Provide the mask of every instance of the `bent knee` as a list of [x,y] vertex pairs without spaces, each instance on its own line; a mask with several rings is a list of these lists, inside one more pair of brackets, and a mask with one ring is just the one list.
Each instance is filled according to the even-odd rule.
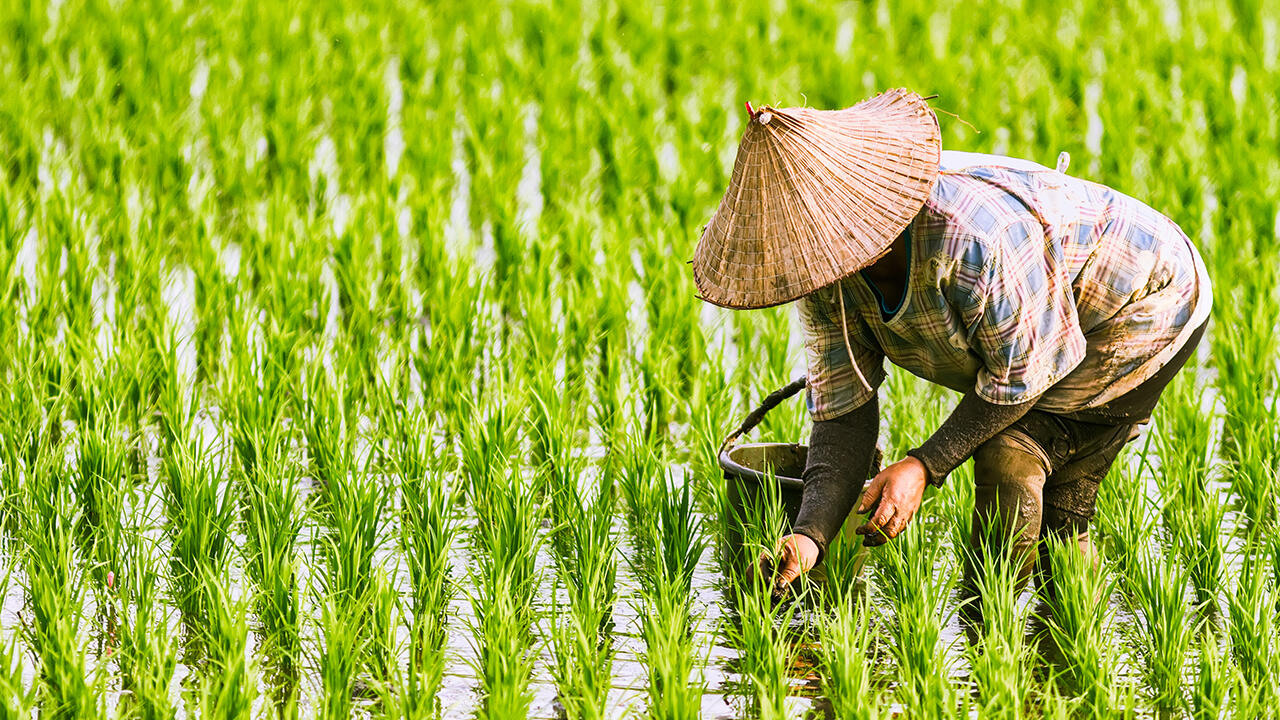
[[1010,428],[1003,431],[981,445],[973,454],[975,483],[978,487],[997,488],[1007,486],[1029,486],[1038,491],[1042,488],[1051,468],[1047,454],[1033,438],[1018,430]]

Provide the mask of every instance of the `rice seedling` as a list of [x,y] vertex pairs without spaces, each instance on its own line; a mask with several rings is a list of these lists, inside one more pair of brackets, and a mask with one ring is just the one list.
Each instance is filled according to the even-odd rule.
[[1079,697],[1079,710],[1088,717],[1110,717],[1120,700],[1117,672],[1118,657],[1112,636],[1114,616],[1110,601],[1117,581],[1105,566],[1098,567],[1092,559],[1080,552],[1075,544],[1050,535],[1046,540],[1048,561],[1054,579],[1053,592],[1042,595],[1045,611],[1048,640],[1063,660],[1059,675],[1062,687],[1070,696]]
[[[764,680],[754,704],[776,712],[793,630],[752,584],[722,584],[740,568],[703,563],[709,545],[736,537],[715,453],[736,415],[805,366],[790,308],[735,314],[699,302],[683,262],[728,181],[746,100],[834,109],[892,85],[937,94],[944,148],[1004,153],[1050,163],[1060,149],[1076,157],[1069,173],[1118,188],[1169,214],[1197,243],[1214,279],[1216,303],[1206,350],[1165,393],[1150,437],[1159,459],[1128,453],[1103,485],[1096,525],[1106,563],[1074,567],[1075,587],[1053,595],[1050,632],[1071,659],[1047,679],[1026,672],[1002,601],[997,635],[969,649],[945,641],[971,510],[965,468],[927,500],[911,539],[870,553],[837,541],[824,561],[828,593],[813,616],[797,606],[790,625],[819,631],[823,688],[840,716],[1128,716],[1264,717],[1274,714],[1277,506],[1276,157],[1216,149],[1276,146],[1276,3],[1045,4],[1018,8],[914,0],[765,6],[724,3],[295,4],[234,0],[218,5],[34,1],[0,7],[0,348],[0,539],[13,567],[0,642],[0,715],[78,716],[460,714],[546,715],[532,688],[549,677],[570,716],[618,716],[617,698],[640,692],[658,717],[741,716],[718,680],[742,670]],[[889,456],[898,457],[932,431],[954,398],[894,369],[881,388]],[[1195,628],[1200,605],[1211,620],[1191,635],[1173,708],[1157,708],[1147,659],[1164,657],[1159,684],[1170,690],[1178,622]],[[809,427],[799,400],[772,413],[757,438],[802,443]],[[473,602],[477,667],[465,668],[449,609],[463,592]],[[751,619],[728,653],[725,615],[739,599]],[[617,601],[635,599],[639,638],[612,626]],[[1122,585],[1137,620],[1090,600]],[[1118,636],[1133,637],[1142,672],[1129,679]],[[1022,702],[993,707],[1006,673]],[[1171,602],[1179,574],[1189,599],[1180,617]],[[786,711],[806,712],[807,697],[787,697]],[[955,670],[974,666],[976,695]],[[702,607],[721,584],[723,607]]]
[[635,544],[635,556],[629,558],[641,584],[641,635],[645,645],[644,659],[648,667],[647,709],[650,716],[673,719],[699,717],[702,691],[692,678],[696,664],[693,632],[695,621],[690,594],[695,569],[705,550],[706,542],[701,532],[702,522],[696,514],[689,484],[669,481],[657,455],[633,436],[629,442],[632,450],[624,461],[619,484],[629,509],[628,518]]
[[1236,298],[1225,314],[1223,330],[1214,336],[1212,345],[1217,365],[1221,370],[1216,382],[1224,400],[1223,448],[1230,465],[1227,478],[1251,522],[1264,523],[1274,521],[1276,507],[1274,482],[1280,469],[1280,439],[1275,430],[1280,411],[1274,399],[1275,389],[1280,378],[1272,360],[1278,352],[1275,335],[1264,318],[1280,313],[1280,302],[1275,293],[1276,279],[1273,247],[1260,251],[1261,264],[1231,260],[1232,269],[1238,272]]
[[364,626],[368,616],[369,596],[354,596],[332,592],[323,592],[315,599],[320,611],[320,625],[323,642],[317,653],[316,664],[321,686],[320,715],[327,718],[351,717],[354,713],[353,691],[361,668],[361,660],[368,647],[368,635]]
[[352,469],[342,480],[334,483],[329,489],[321,511],[325,515],[326,535],[333,542],[324,544],[321,551],[326,572],[325,584],[329,592],[345,597],[357,598],[367,596],[371,590],[375,556],[384,541],[380,533],[388,500],[385,486],[377,477],[365,470]]
[[222,481],[212,453],[199,439],[188,436],[175,439],[164,460],[163,477],[171,559],[171,574],[174,599],[190,630],[197,632],[210,609],[207,591],[217,586],[202,580],[202,574],[224,567],[231,550],[230,531],[235,518],[235,504],[229,487]]
[[483,409],[473,408],[468,413],[463,442],[460,448],[460,465],[468,494],[476,504],[478,514],[487,500],[486,495],[490,486],[501,485],[504,480],[518,441],[519,419],[522,409],[520,403],[522,399],[506,389],[505,381],[498,381],[496,387],[489,389],[492,397]]
[[1126,451],[1122,451],[1108,475],[1100,485],[1098,494],[1096,524],[1102,544],[1116,564],[1119,576],[1123,578],[1137,577],[1138,566],[1155,532],[1155,519],[1149,499],[1144,495],[1139,468],[1146,451],[1145,446],[1139,456],[1139,462],[1133,462]]
[[947,680],[947,669],[951,661],[942,642],[942,629],[950,612],[946,600],[955,581],[955,567],[941,563],[941,544],[929,541],[926,523],[917,521],[884,548],[875,567],[878,585],[893,608],[891,625],[894,640],[891,653],[897,665],[899,676],[896,698],[908,712],[921,717],[938,717],[946,715],[955,702],[955,690]]
[[[765,561],[759,571],[749,567],[730,580],[735,583],[736,616],[725,629],[731,644],[740,651],[740,671],[753,714],[763,719],[786,718],[790,670],[796,655],[789,629],[800,603],[776,601],[781,597],[770,571],[772,563]],[[777,483],[769,481],[770,473],[763,484],[764,491],[754,498],[746,497],[737,520],[741,525],[741,534],[748,556],[769,558],[773,554],[772,539],[781,537],[788,531],[785,512]]]
[[97,690],[101,665],[91,665],[81,633],[84,613],[84,575],[75,552],[79,512],[74,503],[57,455],[61,448],[56,448],[37,459],[24,500],[22,537],[23,543],[23,573],[30,618],[24,625],[26,643],[39,663],[40,680],[37,701],[42,711],[56,717],[83,717],[102,714],[104,697]]
[[1277,444],[1275,428],[1279,423],[1273,413],[1273,417],[1245,427],[1237,431],[1239,446],[1233,453],[1237,456],[1233,464],[1227,471],[1228,482],[1244,509],[1244,515],[1250,524],[1264,524],[1275,522],[1275,484],[1280,475],[1280,467],[1277,463],[1280,456],[1280,448]]
[[[975,488],[972,464],[967,463],[954,471],[947,481],[947,485],[936,496],[939,517],[943,518],[948,530],[948,536],[957,562],[962,568],[972,561],[970,545],[973,525],[972,519],[975,500]],[[963,613],[973,608],[962,608]]]
[[0,647],[0,699],[3,703],[3,713],[6,718],[15,718],[30,717],[36,705],[35,686],[24,682],[24,665],[17,639],[17,632],[8,637]]
[[542,508],[516,475],[491,479],[482,501],[476,502],[478,520],[472,542],[476,556],[476,566],[473,572],[476,594],[471,598],[477,624],[474,628],[478,654],[476,671],[480,678],[482,697],[481,713],[486,717],[511,717],[527,712],[534,659],[535,599],[540,581],[537,560],[540,544],[537,528],[541,522]]
[[257,619],[255,627],[272,700],[282,717],[295,714],[302,651],[297,546],[304,522],[301,504],[301,489],[290,450],[297,437],[286,417],[295,381],[290,375],[292,345],[278,332],[260,338],[252,314],[235,314],[228,324],[234,346],[245,349],[245,355],[233,354],[221,379],[220,406],[237,463],[237,502],[244,539],[238,549],[247,577],[252,583],[250,604]]
[[392,464],[400,478],[400,547],[409,571],[412,649],[406,676],[409,687],[402,700],[409,715],[428,712],[434,705],[445,668],[445,654],[431,650],[444,646],[446,639],[446,609],[454,589],[450,575],[449,552],[458,530],[454,511],[457,500],[455,489],[451,486],[432,445],[434,441],[422,413],[405,414],[393,427],[391,442]]
[[870,720],[878,716],[881,698],[885,691],[875,671],[880,651],[870,600],[868,595],[844,596],[833,594],[830,613],[823,618],[820,627],[819,663],[825,694],[837,716],[854,720]]
[[[1260,252],[1261,257],[1242,260],[1227,256],[1234,274],[1233,294],[1237,301],[1229,304],[1221,319],[1221,329],[1213,337],[1212,347],[1220,373],[1217,382],[1226,410],[1224,444],[1230,458],[1241,465],[1251,459],[1251,453],[1274,451],[1274,433],[1258,435],[1259,425],[1274,427],[1276,409],[1272,398],[1278,379],[1274,364],[1269,360],[1277,355],[1277,341],[1267,319],[1280,314],[1280,301],[1274,293],[1276,281],[1273,248]],[[1249,503],[1263,498],[1243,487],[1242,499]]]
[[1226,558],[1220,529],[1225,526],[1226,509],[1215,495],[1206,500],[1203,508],[1197,515],[1192,529],[1194,536],[1179,541],[1179,549],[1184,558],[1195,594],[1197,605],[1209,612],[1216,613],[1221,609],[1219,603],[1223,594],[1226,572]]
[[395,571],[379,567],[375,570],[371,592],[368,633],[369,637],[369,649],[366,660],[366,668],[369,676],[362,694],[369,695],[375,694],[379,688],[390,687],[398,674],[402,602],[395,584]]
[[[1027,612],[1018,602],[1022,587],[1022,566],[1013,554],[1012,537],[1002,534],[984,539],[987,550],[968,560],[975,573],[974,589],[981,601],[981,620],[976,639],[969,650],[971,674],[978,697],[978,713],[983,717],[1021,718],[1028,715],[1027,701],[1031,688],[1031,650],[1025,643]],[[989,532],[996,533],[994,526],[988,525]]]
[[832,603],[843,603],[852,602],[868,592],[867,582],[863,570],[874,552],[860,543],[859,538],[846,530],[831,542],[821,564],[823,590]]
[[1190,699],[1187,709],[1188,715],[1199,720],[1209,720],[1223,717],[1230,706],[1229,701],[1233,686],[1237,681],[1228,655],[1224,654],[1219,643],[1219,635],[1215,632],[1206,632],[1201,634],[1197,657],[1197,667],[1194,682],[1190,689]]
[[1158,555],[1149,550],[1141,555],[1132,575],[1127,577],[1127,588],[1139,624],[1135,638],[1155,704],[1160,708],[1182,708],[1185,703],[1183,688],[1187,655],[1201,623],[1189,617],[1192,608],[1187,598],[1188,572],[1174,553],[1166,552]]
[[1242,680],[1240,690],[1248,696],[1239,700],[1255,708],[1264,708],[1273,704],[1277,697],[1280,668],[1277,663],[1275,608],[1278,601],[1276,587],[1263,568],[1261,560],[1256,556],[1248,555],[1242,559],[1234,590],[1227,597],[1227,635],[1230,640],[1231,654]]
[[388,680],[386,636],[392,632],[387,614],[379,615],[379,600],[386,600],[387,590],[382,568],[374,560],[385,541],[382,532],[388,500],[386,486],[373,473],[338,461],[328,467],[335,473],[318,509],[323,519],[316,559],[323,572],[316,591],[324,595],[315,602],[321,609],[324,643],[320,673],[323,680],[325,715],[337,718],[348,712],[356,682],[366,669],[382,682]]
[[[603,474],[591,500],[584,498],[580,475],[585,464],[571,454],[571,446],[548,441],[549,452],[543,469],[553,523],[551,534],[557,553],[557,584],[563,587],[567,597],[557,616],[550,619],[550,636],[555,657],[552,667],[560,702],[569,717],[597,718],[603,716],[611,684],[610,679],[614,649],[612,636],[614,604],[617,598],[617,541],[613,534],[613,521],[616,499],[612,475]],[[558,437],[564,439],[563,425]]]
[[56,393],[57,389],[49,387],[41,373],[41,349],[33,343],[27,343],[16,354],[24,361],[22,370],[11,370],[11,381],[3,385],[3,410],[0,414],[4,432],[0,434],[0,448],[4,452],[0,464],[3,469],[3,495],[0,499],[0,515],[5,533],[11,538],[20,537],[22,518],[23,478],[30,473],[40,455],[58,434],[60,427],[60,407],[65,401]]
[[125,572],[116,578],[114,584],[133,607],[133,613],[121,613],[120,648],[118,657],[122,691],[128,696],[121,703],[129,716],[150,720],[163,720],[176,717],[177,711],[169,696],[169,686],[175,674],[179,658],[179,649],[169,635],[160,585],[163,571],[159,563],[153,561],[148,548],[138,548]]
[[688,596],[677,579],[659,576],[645,594],[641,611],[641,636],[645,645],[644,657],[647,668],[646,711],[649,716],[666,720],[691,720],[700,716],[702,689],[692,681],[696,666],[696,659],[691,634],[693,620]]
[[287,464],[280,457],[258,464],[252,479],[247,479],[242,495],[245,539],[242,549],[246,573],[255,586],[253,608],[258,620],[264,654],[270,658],[273,684],[278,688],[277,704],[287,703],[298,683],[297,666],[301,653],[297,544],[303,521],[299,508],[298,486]]
[[796,652],[788,635],[789,627],[797,610],[797,604],[779,604],[774,602],[770,586],[762,581],[757,588],[739,594],[737,601],[737,624],[729,629],[730,639],[740,651],[740,670],[753,715],[767,720],[780,720],[787,717],[787,701],[791,668],[794,661]]
[[250,638],[248,619],[249,611],[247,603],[230,597],[225,576],[210,569],[202,569],[201,581],[207,586],[203,594],[208,598],[207,625],[201,629],[207,660],[206,672],[200,680],[197,705],[203,717],[252,718],[257,688],[256,671],[249,652]]
[[[125,545],[119,520],[131,488],[131,481],[128,465],[128,449],[115,403],[101,398],[88,399],[89,406],[81,414],[81,431],[77,436],[74,481],[75,492],[81,505],[80,521],[77,535],[82,551],[94,561],[93,577],[95,587],[105,587],[108,572],[119,571],[123,566]],[[91,377],[83,381],[90,388],[97,386]]]
[[677,481],[676,477],[672,477],[662,483],[657,498],[654,521],[654,559],[655,568],[649,576],[666,578],[688,591],[692,583],[694,572],[706,549],[706,540],[702,533],[702,523],[696,514],[690,483]]
[[1216,612],[1224,571],[1224,550],[1220,535],[1226,510],[1215,494],[1210,492],[1210,449],[1212,434],[1212,415],[1201,411],[1200,391],[1191,376],[1184,374],[1177,377],[1160,405],[1160,433],[1155,436],[1161,459],[1156,477],[1162,499],[1161,517],[1166,531],[1187,565],[1198,603]]
[[559,531],[570,535],[571,553],[559,560],[558,577],[568,597],[557,618],[552,620],[551,638],[555,657],[552,667],[560,701],[570,718],[603,718],[610,688],[614,649],[612,636],[613,624],[613,607],[616,600],[616,542],[611,535],[612,501],[601,495],[590,507],[578,503],[577,514],[565,519],[570,524]]
[[[1276,527],[1272,527],[1267,530],[1267,538],[1264,550],[1267,554],[1268,559],[1270,563],[1272,574],[1272,586],[1275,588],[1280,588],[1280,528]],[[1280,610],[1280,597],[1277,598],[1278,608]]]

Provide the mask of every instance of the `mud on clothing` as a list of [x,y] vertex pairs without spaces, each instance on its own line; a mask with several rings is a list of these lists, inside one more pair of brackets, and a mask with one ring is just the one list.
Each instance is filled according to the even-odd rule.
[[961,392],[973,390],[988,403],[1010,405],[1037,397],[1036,410],[1064,413],[1098,407],[1132,389],[1159,370],[1207,318],[1213,300],[1207,273],[1197,250],[1175,223],[1136,199],[1106,187],[1023,161],[943,152],[944,168],[927,203],[908,227],[909,275],[899,307],[886,308],[874,288],[858,274],[797,301],[805,339],[809,383],[808,404],[815,422],[841,416],[864,403],[873,392],[859,382],[848,357],[837,291],[843,292],[849,342],[860,369],[874,389],[884,380],[884,358],[920,377]]
[[[1137,423],[1145,422],[1166,384],[1189,357],[1202,334],[1212,301],[1207,274],[1195,248],[1174,223],[1131,197],[1024,161],[944,152],[944,171],[931,198],[907,230],[909,277],[898,308],[886,308],[875,287],[858,276],[809,296],[799,302],[809,364],[809,407],[815,421],[802,506],[795,530],[812,537],[824,552],[861,491],[878,424],[876,389],[884,379],[884,357],[917,375],[966,393],[960,404],[935,435],[910,453],[921,459],[935,482],[982,446],[982,457],[1003,459],[980,464],[979,491],[1018,484],[1004,466],[1025,450],[1028,464],[1040,467],[1038,486],[1011,493],[1036,506],[1034,536],[1038,536],[1042,510],[1046,531],[1076,530],[1092,516],[1097,486]],[[855,358],[872,387],[857,382],[842,335],[846,322]],[[843,320],[836,289],[844,293]]]
[[[1087,539],[1088,523],[1093,517],[1098,487],[1125,443],[1135,437],[1138,427],[1150,417],[1163,390],[1193,354],[1204,333],[1204,323],[1193,331],[1186,344],[1155,374],[1125,394],[1094,409],[1075,415],[1061,415],[1032,409],[1001,429],[985,428],[974,431],[981,437],[974,442],[975,517],[986,521],[995,515],[1006,515],[1014,525],[1007,530],[1021,534],[1020,544],[1028,547],[1048,533]],[[874,451],[878,426],[879,396],[873,396],[867,403],[839,418],[815,423],[806,466],[802,504],[794,531],[812,538],[824,556],[828,543],[836,536],[862,490]]]

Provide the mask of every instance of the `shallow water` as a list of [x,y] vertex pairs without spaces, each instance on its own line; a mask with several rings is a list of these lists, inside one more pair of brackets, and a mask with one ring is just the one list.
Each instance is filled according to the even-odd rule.
[[[713,545],[702,557],[693,578],[693,632],[697,669],[690,682],[703,688],[702,716],[727,719],[750,716],[748,691],[737,669],[739,653],[728,641],[721,625],[733,614],[724,593],[718,548]],[[459,586],[450,603],[446,671],[439,701],[445,718],[471,717],[481,700],[475,668],[474,612],[469,597],[470,532],[475,520],[466,508],[459,508],[461,527],[452,550],[453,577]],[[615,620],[613,679],[608,708],[613,717],[643,714],[648,679],[638,609],[642,602],[640,587],[628,561],[635,557],[621,513],[615,518],[614,533],[620,552]],[[168,315],[178,330],[180,376],[189,384],[194,378],[196,369],[194,279],[189,267],[174,267],[163,290]],[[316,620],[320,560],[312,554],[319,529],[311,517],[298,542],[300,600],[302,605],[304,645],[314,653],[324,642]],[[149,482],[139,488],[132,513],[139,531],[155,542],[153,551],[161,564],[167,562],[168,545],[164,529],[164,501],[158,479],[157,444],[150,438]],[[792,668],[790,710],[792,716],[830,717],[830,710],[821,696],[821,682],[802,653]],[[966,637],[955,609],[958,600],[951,596],[940,642],[948,659],[947,671],[955,687],[966,693],[970,687]],[[538,659],[531,685],[530,717],[550,720],[561,716],[555,688],[548,671],[553,649],[543,640],[537,646]],[[391,573],[401,591],[408,591],[408,576],[394,544],[397,530],[390,514],[380,535],[387,543],[377,552],[376,563]],[[555,562],[549,542],[544,542],[539,560],[541,583],[537,610],[540,623],[545,623],[557,606],[553,591]],[[0,626],[20,627],[24,602],[20,573],[15,573],[8,584],[0,612]],[[723,312],[704,309],[702,320],[716,328],[710,336],[730,354],[738,350]],[[213,447],[225,446],[226,440],[216,407],[200,413],[199,434]],[[299,705],[304,717],[314,710],[321,691],[313,668],[304,664]],[[1141,666],[1127,643],[1122,643],[1118,667],[1120,682],[1142,687]],[[1223,535],[1231,574],[1239,567],[1243,541],[1230,538],[1230,529],[1243,520],[1235,509],[1228,509]],[[1118,593],[1110,599],[1117,639],[1135,626],[1134,616]],[[325,273],[331,301],[327,312],[326,337],[335,338],[339,323],[335,283],[330,271]],[[181,664],[172,687],[174,703],[181,706],[194,669]],[[86,591],[85,633],[101,648],[100,628],[94,623],[93,592]],[[1149,471],[1140,473],[1147,498],[1159,499],[1153,473],[1160,459],[1152,452]],[[102,325],[111,326],[115,316],[108,310],[113,288],[104,286],[94,297],[102,306]],[[243,569],[234,561],[230,570],[233,597],[242,597],[247,591]],[[948,545],[938,555],[938,572],[955,569],[957,557]],[[710,538],[717,523],[716,517],[702,515],[703,535]],[[169,621],[175,638],[182,634],[181,620],[175,612]],[[1217,404],[1211,386],[1203,398],[1207,411]],[[25,663],[25,682],[34,682],[34,663]],[[311,492],[311,481],[301,481],[303,506]],[[646,319],[643,311],[631,317],[641,332]],[[1036,602],[1031,590],[1022,596],[1024,606]],[[596,446],[585,454],[598,459],[604,451]],[[371,448],[361,443],[357,454],[366,458]],[[409,642],[405,627],[398,628],[401,643]],[[237,258],[223,258],[227,265],[238,266]],[[1215,421],[1215,435],[1221,432],[1221,419]],[[638,283],[630,289],[644,298]],[[940,534],[949,545],[949,534]]]

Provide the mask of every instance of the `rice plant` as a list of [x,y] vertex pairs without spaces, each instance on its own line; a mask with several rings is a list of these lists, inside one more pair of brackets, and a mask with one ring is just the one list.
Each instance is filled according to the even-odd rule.
[[[181,3],[35,0],[0,10],[0,554],[9,570],[0,643],[0,717],[490,716],[681,717],[822,713],[828,701],[837,717],[1146,717],[1162,713],[1247,718],[1274,716],[1280,541],[1277,532],[1277,270],[1275,153],[1233,151],[1276,147],[1280,10],[1275,2],[998,5],[900,0],[872,3],[281,3]],[[790,307],[738,314],[701,302],[684,263],[729,180],[745,102],[837,109],[895,85],[934,95],[944,149],[1002,153],[1052,165],[1059,150],[1076,158],[1068,172],[1137,197],[1174,219],[1198,247],[1214,280],[1215,309],[1200,351],[1163,395],[1146,446],[1125,452],[1103,484],[1094,528],[1103,560],[1096,568],[1061,550],[1046,551],[1060,582],[1043,599],[1045,634],[1065,659],[1039,664],[1015,633],[1026,610],[991,573],[992,623],[974,645],[950,641],[963,600],[951,591],[966,559],[973,487],[966,467],[930,495],[908,534],[878,550],[836,540],[819,568],[776,607],[739,565],[740,518],[716,460],[721,440],[761,397],[802,372],[808,360]],[[893,369],[880,388],[887,453],[895,460],[935,429],[956,396]],[[750,439],[803,443],[810,429],[803,398],[775,409]],[[751,553],[772,549],[786,522],[759,522]]]
[[823,620],[820,626],[819,664],[824,686],[824,692],[837,716],[854,720],[869,720],[878,716],[878,709],[885,690],[876,672],[877,661],[882,651],[877,640],[877,629],[868,595],[834,596],[829,614]]
[[782,720],[788,716],[787,705],[790,676],[796,653],[789,635],[790,627],[797,609],[795,604],[774,603],[769,585],[762,583],[756,590],[740,593],[737,603],[737,625],[728,631],[732,641],[740,650],[740,672],[750,703],[752,715],[771,720]]
[[541,544],[537,529],[541,521],[542,509],[528,488],[522,486],[517,476],[491,478],[482,501],[476,502],[479,517],[472,543],[476,553],[474,574],[475,594],[472,598],[476,624],[474,628],[478,655],[476,668],[483,696],[481,708],[484,716],[495,718],[510,717],[528,712],[530,685],[533,670],[536,616],[534,603],[540,580],[536,557]]
[[30,716],[36,705],[35,686],[30,687],[23,681],[24,665],[17,643],[17,633],[6,638],[0,649],[0,688],[7,717],[17,718]]
[[[77,537],[84,554],[93,559],[92,577],[96,588],[105,588],[108,572],[121,572],[126,560],[124,556],[126,545],[120,520],[132,489],[132,480],[128,465],[128,450],[116,402],[103,398],[88,399],[89,406],[81,415],[81,429],[76,444],[74,486],[81,508]],[[84,380],[88,387],[96,387],[91,377]]]
[[162,564],[152,559],[150,549],[139,547],[126,571],[116,578],[114,583],[123,597],[131,601],[133,612],[121,614],[119,662],[122,689],[128,696],[121,702],[130,716],[152,720],[160,720],[177,717],[177,710],[169,697],[169,687],[177,669],[180,649],[168,632],[164,600],[159,588],[163,572]]
[[1031,690],[1031,649],[1025,643],[1028,613],[1020,604],[1022,567],[1012,548],[1012,537],[988,538],[984,541],[988,550],[969,560],[975,574],[974,588],[981,602],[981,620],[976,642],[972,644],[970,651],[971,675],[979,698],[978,713],[984,717],[1023,718],[1029,714],[1026,702]]
[[1201,634],[1196,660],[1197,665],[1194,683],[1189,691],[1191,696],[1187,709],[1190,716],[1199,720],[1223,717],[1230,706],[1231,695],[1237,682],[1235,671],[1229,660],[1229,655],[1224,654],[1216,632],[1206,632]]
[[786,717],[790,674],[796,653],[791,635],[791,624],[800,608],[797,602],[777,602],[785,597],[773,573],[771,540],[787,533],[785,512],[777,484],[767,477],[759,497],[746,499],[737,520],[742,525],[740,535],[749,554],[763,559],[758,570],[749,566],[739,570],[738,576],[731,581],[735,583],[736,616],[727,628],[728,639],[740,652],[740,671],[753,714],[763,719],[781,719]]
[[1277,593],[1273,580],[1264,570],[1261,559],[1255,556],[1246,556],[1242,561],[1233,592],[1227,597],[1227,635],[1230,639],[1231,655],[1241,676],[1241,690],[1248,695],[1242,701],[1255,708],[1265,708],[1276,701],[1280,676],[1276,650],[1277,632],[1275,617]]
[[1054,577],[1053,592],[1043,596],[1048,639],[1062,660],[1062,667],[1058,669],[1063,691],[1078,698],[1080,711],[1092,717],[1109,717],[1121,698],[1117,672],[1118,657],[1114,636],[1114,610],[1110,602],[1118,581],[1106,566],[1098,567],[1093,560],[1079,551],[1075,543],[1051,536],[1046,539],[1049,570]]
[[1132,575],[1128,576],[1127,588],[1139,623],[1136,641],[1157,708],[1181,708],[1185,702],[1183,689],[1187,656],[1200,624],[1190,616],[1192,608],[1187,598],[1188,572],[1174,553],[1147,551],[1141,557]]
[[575,495],[569,510],[555,534],[567,537],[568,552],[560,555],[557,566],[558,580],[567,597],[551,624],[551,636],[555,659],[552,666],[560,701],[570,718],[603,718],[609,695],[614,652],[613,629],[614,604],[617,598],[617,543],[612,534],[613,495],[609,486],[605,485],[595,500],[588,505]]
[[700,716],[702,691],[693,681],[697,661],[691,635],[693,620],[688,597],[677,580],[659,576],[645,595],[641,612],[641,634],[645,647],[644,657],[647,668],[646,713],[652,717],[667,720],[691,720]]
[[1124,578],[1137,577],[1138,567],[1155,532],[1156,521],[1151,502],[1143,492],[1142,476],[1139,469],[1147,451],[1144,446],[1135,463],[1128,452],[1122,451],[1111,471],[1100,485],[1098,496],[1096,525],[1101,543],[1117,566],[1118,574]]
[[1210,487],[1210,454],[1213,415],[1202,411],[1199,389],[1190,375],[1184,374],[1177,377],[1160,404],[1161,432],[1157,435],[1160,463],[1156,478],[1161,490],[1162,502],[1161,516],[1166,531],[1187,565],[1199,604],[1216,612],[1225,568],[1224,549],[1220,534],[1227,509]]
[[263,642],[263,653],[272,660],[273,683],[278,689],[276,703],[288,703],[298,684],[298,668],[301,652],[298,540],[303,524],[297,480],[283,457],[277,456],[257,460],[252,475],[246,475],[242,496],[245,540],[242,549],[247,574],[255,586],[253,605]]
[[918,520],[884,549],[875,568],[879,587],[893,610],[891,624],[894,640],[891,652],[899,670],[899,683],[896,694],[897,700],[914,714],[926,717],[946,716],[955,701],[955,690],[947,679],[947,669],[951,662],[942,641],[942,629],[950,612],[946,601],[955,581],[955,567],[941,563],[941,545],[927,538],[929,527]]
[[88,649],[83,641],[85,575],[75,553],[79,512],[72,500],[70,485],[63,478],[65,472],[50,452],[38,458],[25,499],[23,517],[23,569],[30,619],[25,625],[25,641],[39,663],[41,681],[37,701],[43,711],[57,717],[83,717],[101,714],[104,699],[97,686],[101,666],[90,665]]
[[410,413],[394,424],[391,441],[392,464],[400,478],[400,546],[409,571],[413,645],[406,677],[409,686],[401,699],[411,714],[428,711],[435,706],[446,663],[444,654],[430,649],[443,647],[446,640],[446,608],[454,592],[449,554],[459,528],[454,513],[458,498],[432,445],[434,438],[421,413]]
[[232,549],[230,533],[235,517],[235,503],[229,487],[221,480],[212,452],[197,439],[188,436],[176,439],[168,451],[163,468],[166,512],[168,521],[174,599],[191,631],[198,631],[211,608],[207,592],[217,586],[203,581],[203,574],[223,567]]
[[641,584],[641,635],[645,644],[645,661],[648,666],[647,710],[651,716],[673,720],[699,717],[702,692],[693,677],[696,665],[694,627],[697,620],[690,595],[695,569],[705,550],[700,521],[695,512],[691,490],[687,482],[674,487],[668,482],[666,473],[658,469],[658,458],[645,448],[639,451],[640,462],[628,463],[620,483],[629,506],[632,533],[637,542],[632,564]]

